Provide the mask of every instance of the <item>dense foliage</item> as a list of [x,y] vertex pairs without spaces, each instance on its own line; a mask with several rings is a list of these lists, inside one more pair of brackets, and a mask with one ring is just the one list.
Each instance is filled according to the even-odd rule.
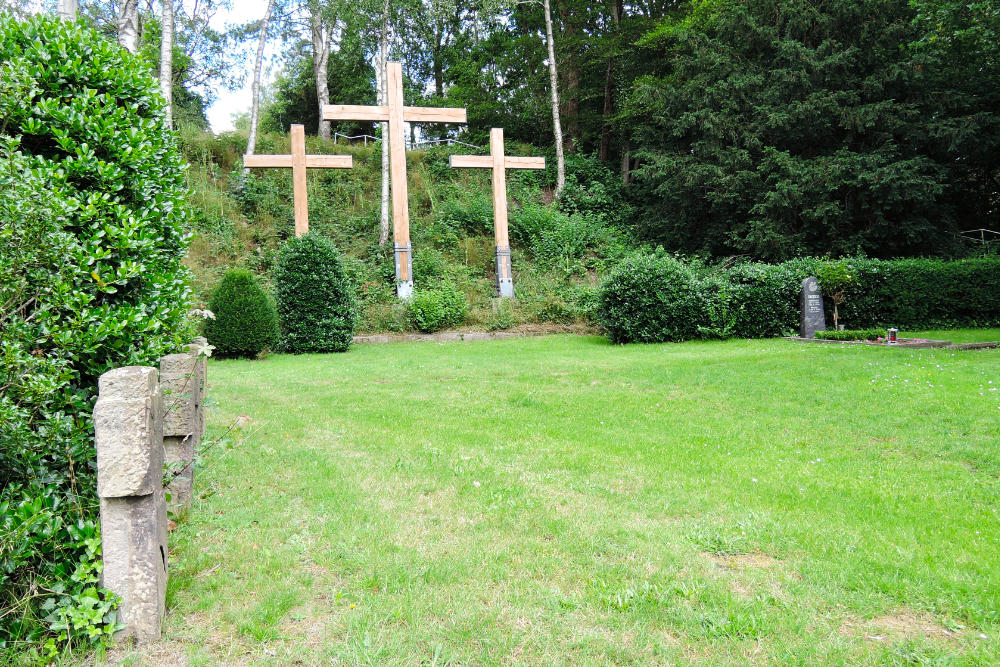
[[884,329],[833,330],[819,331],[815,332],[815,338],[823,340],[846,341],[875,341],[881,338],[887,338],[888,332]]
[[[700,336],[755,338],[791,335],[799,328],[799,294],[803,278],[823,273],[831,264],[852,277],[843,290],[843,301],[839,306],[841,322],[854,329],[878,328],[987,327],[1000,325],[1000,257],[948,261],[929,259],[886,260],[870,259],[848,259],[836,261],[803,258],[776,265],[746,263],[723,269],[711,269],[696,263],[688,266],[659,254],[641,254],[623,263],[601,286],[599,313],[613,342],[647,342],[651,340],[682,340]],[[679,303],[693,305],[686,310],[686,326],[681,330],[663,315],[665,296],[680,293]],[[825,302],[827,321],[832,324],[834,302],[828,298]],[[693,294],[698,294],[703,311],[693,306],[698,303]]]
[[682,20],[666,22],[644,42],[659,55],[664,70],[638,81],[628,111],[641,165],[636,171],[634,193],[644,209],[640,224],[647,235],[680,250],[720,255],[745,253],[770,261],[829,252],[838,255],[860,252],[892,256],[955,251],[957,232],[995,213],[994,206],[978,196],[968,202],[971,167],[957,135],[989,129],[987,143],[996,136],[996,107],[958,132],[955,115],[975,111],[943,102],[935,61],[907,47],[921,36],[908,0],[831,0],[824,2],[761,0],[734,2],[702,0]]
[[214,317],[206,321],[204,332],[209,344],[214,346],[219,357],[256,357],[262,352],[276,347],[279,340],[278,318],[273,304],[256,277],[249,271],[242,269],[234,269],[227,272],[213,293],[209,302],[209,308]]
[[187,273],[180,263],[188,243],[182,164],[172,137],[163,125],[163,104],[156,85],[139,61],[88,29],[42,17],[22,23],[0,16],[0,191],[0,266],[0,388],[0,609],[0,645],[44,637],[74,642],[100,638],[110,604],[97,589],[95,479],[91,416],[98,375],[116,366],[148,364],[185,341],[188,302]]
[[286,242],[279,252],[274,273],[275,293],[281,332],[281,349],[293,353],[321,352],[344,352],[350,347],[357,321],[357,307],[352,286],[345,273],[339,253],[329,240],[315,234],[309,234]]
[[706,303],[697,278],[692,270],[679,259],[662,253],[638,253],[626,259],[612,271],[601,287],[598,303],[598,316],[612,341],[616,343],[641,342],[645,343],[686,340],[698,336],[698,327],[706,321]]
[[467,308],[467,302],[463,294],[450,284],[444,283],[433,289],[417,289],[409,304],[409,312],[412,324],[417,329],[423,332],[432,332],[460,324],[464,319]]

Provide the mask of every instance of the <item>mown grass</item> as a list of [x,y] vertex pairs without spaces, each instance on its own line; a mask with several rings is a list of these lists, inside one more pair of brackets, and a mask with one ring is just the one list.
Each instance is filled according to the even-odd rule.
[[212,449],[196,481],[201,497],[171,538],[170,611],[163,643],[117,655],[128,664],[569,664],[996,664],[1000,655],[1000,351],[913,350],[801,344],[780,340],[613,347],[601,338],[550,337],[490,343],[360,345],[344,355],[271,357],[262,361],[211,362],[212,435],[244,415],[234,450]]

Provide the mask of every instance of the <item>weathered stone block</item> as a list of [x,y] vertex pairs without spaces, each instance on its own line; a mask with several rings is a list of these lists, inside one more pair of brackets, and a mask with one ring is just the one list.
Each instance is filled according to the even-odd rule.
[[201,383],[197,358],[187,353],[167,355],[160,359],[160,381],[165,411],[163,431],[164,436],[199,438],[201,425],[198,420],[198,408],[200,403]]
[[171,437],[164,437],[165,464],[169,467],[169,483],[166,488],[166,494],[169,495],[168,503],[173,510],[182,509],[189,509],[192,497],[195,448],[196,439],[191,437]]
[[161,490],[164,459],[162,428],[162,404],[157,369],[148,367],[125,367],[106,372],[99,380],[99,397],[94,409],[95,437],[98,468],[98,495],[102,498],[115,498],[150,494]]
[[102,585],[120,597],[119,619],[126,627],[115,636],[119,639],[133,637],[141,642],[154,641],[160,638],[161,624],[166,612],[165,599],[167,580],[167,516],[163,493],[158,489],[155,493],[134,497],[101,499],[101,521],[103,562]]

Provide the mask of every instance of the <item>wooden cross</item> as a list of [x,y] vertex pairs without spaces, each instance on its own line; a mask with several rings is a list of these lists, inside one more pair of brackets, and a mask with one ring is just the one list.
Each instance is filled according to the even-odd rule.
[[412,249],[410,244],[406,168],[404,122],[467,123],[467,114],[465,108],[404,107],[402,70],[401,63],[387,63],[386,76],[388,104],[384,106],[324,105],[323,120],[353,120],[377,122],[388,122],[388,144],[390,152],[390,168],[393,214],[393,236],[396,264],[397,292],[399,297],[405,299],[411,297],[413,288],[412,271]]
[[244,164],[245,168],[291,168],[293,172],[295,231],[297,238],[309,232],[306,169],[311,168],[353,168],[353,156],[329,155],[307,155],[305,145],[305,133],[303,125],[291,125],[291,155],[244,155]]
[[450,155],[450,168],[492,168],[492,182],[496,252],[497,290],[500,297],[514,298],[508,227],[506,178],[505,169],[545,169],[545,158],[533,157],[505,157],[504,152],[503,128],[492,128],[490,136],[490,156]]

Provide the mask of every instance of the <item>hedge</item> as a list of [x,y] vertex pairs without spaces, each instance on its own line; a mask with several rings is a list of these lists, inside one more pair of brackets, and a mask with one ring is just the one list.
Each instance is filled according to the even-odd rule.
[[210,298],[209,307],[215,318],[206,321],[204,332],[208,343],[216,348],[216,355],[220,357],[255,358],[262,352],[273,349],[277,346],[279,339],[278,317],[268,295],[261,286],[255,275],[244,269],[228,270]]
[[190,339],[188,274],[182,263],[189,239],[184,167],[172,133],[165,124],[165,103],[144,62],[82,24],[38,16],[22,23],[0,14],[0,191],[0,305],[0,481],[0,648],[25,646],[25,661],[47,664],[63,646],[101,642],[114,630],[113,600],[100,590],[92,412],[98,375],[117,366],[150,364]]
[[358,317],[358,310],[350,282],[347,277],[339,254],[331,241],[314,234],[288,240],[280,250],[274,276],[277,309],[282,333],[281,350],[292,353],[318,353],[347,351],[351,344]]
[[[836,261],[846,266],[850,279],[840,311],[840,322],[853,329],[889,328],[914,329],[1000,326],[1000,257],[991,256],[960,260],[916,259],[886,260],[851,258]],[[703,315],[692,311],[692,321],[681,338],[688,339],[701,336],[761,338],[795,334],[799,327],[799,294],[803,278],[820,274],[827,259],[803,258],[776,265],[745,263],[722,269],[705,268],[691,261],[705,306]],[[674,323],[660,331],[622,335],[622,331],[652,317],[662,307],[658,296],[664,293],[663,279],[668,279],[681,288],[689,279],[671,271],[658,278],[624,286],[617,271],[612,273],[600,287],[601,303],[631,303],[631,323],[624,327],[620,322],[610,326],[605,314],[602,318],[613,342],[637,342],[653,340],[678,340]],[[832,302],[825,298],[827,323],[832,326]],[[638,261],[632,258],[621,264],[625,268]]]

